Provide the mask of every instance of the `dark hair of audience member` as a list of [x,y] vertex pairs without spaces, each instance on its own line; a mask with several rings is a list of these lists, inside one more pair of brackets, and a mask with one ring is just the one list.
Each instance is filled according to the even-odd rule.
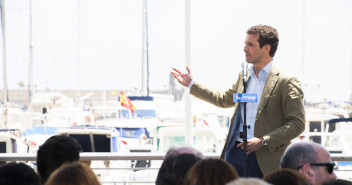
[[327,182],[324,182],[323,185],[352,185],[352,181],[350,181],[342,179],[334,179]]
[[188,146],[181,146],[177,147],[174,147],[169,149],[165,155],[166,158],[168,155],[175,154],[192,154],[198,157],[202,158],[204,157],[202,153],[198,150],[192,147]]
[[96,175],[89,166],[84,163],[78,162],[72,162],[74,163],[70,163],[64,164],[53,172],[50,176],[45,184],[46,185],[100,185],[100,183]]
[[207,158],[209,159],[204,159],[197,162],[187,173],[185,179],[185,185],[224,185],[234,180],[239,178],[239,176],[235,169],[228,163],[221,159],[211,158]]
[[192,154],[170,154],[165,157],[165,158],[158,172],[157,178],[156,181],[156,185],[183,185],[185,176],[186,176],[187,171],[198,161],[202,159],[201,158]]
[[56,135],[49,138],[44,144],[39,147],[37,154],[37,167],[38,173],[41,179],[43,185],[49,177],[52,172],[58,168],[63,164],[69,162],[79,161],[79,154],[82,150],[81,146],[77,140],[68,136],[62,135]]
[[40,185],[40,181],[39,177],[35,171],[29,166],[23,163],[10,162],[0,167],[0,185]]
[[305,177],[299,172],[295,170],[291,169],[283,168],[270,173],[265,175],[262,179],[269,183],[275,185],[284,185],[282,184],[289,185],[309,185],[309,183]]

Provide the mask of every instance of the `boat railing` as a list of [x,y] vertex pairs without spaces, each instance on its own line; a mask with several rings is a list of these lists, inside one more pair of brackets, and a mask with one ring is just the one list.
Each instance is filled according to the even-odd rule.
[[[91,152],[87,153],[80,153],[80,161],[127,161],[148,160],[157,161],[161,164],[162,160],[164,160],[165,153],[110,153],[98,153]],[[156,175],[152,179],[154,180],[133,179],[121,179],[117,180],[101,179],[102,184],[155,184],[156,176],[160,166],[153,166],[144,168],[142,167],[136,167],[133,165],[129,167],[123,166],[97,167],[99,168],[93,167],[92,168],[95,172],[100,171],[116,170],[133,172],[138,171],[154,171],[153,175]],[[0,153],[0,161],[16,161],[31,162],[36,161],[36,153]],[[344,154],[331,154],[332,161],[352,161],[352,154],[348,155]],[[352,168],[338,168],[334,170],[339,174],[344,173],[352,174]],[[203,155],[206,158],[219,158],[220,154],[216,153],[207,153]]]

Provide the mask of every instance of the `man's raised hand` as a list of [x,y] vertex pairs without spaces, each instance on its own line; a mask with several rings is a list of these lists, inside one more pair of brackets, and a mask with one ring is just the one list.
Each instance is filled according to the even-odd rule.
[[178,82],[182,85],[186,87],[188,87],[188,86],[193,79],[189,68],[187,65],[186,70],[187,68],[187,73],[183,73],[175,68],[171,68],[174,70],[172,71],[171,72],[171,73]]

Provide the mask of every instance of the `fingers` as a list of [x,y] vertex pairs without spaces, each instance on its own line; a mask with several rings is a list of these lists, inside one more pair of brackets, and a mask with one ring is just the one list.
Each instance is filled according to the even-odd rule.
[[180,74],[182,72],[176,69],[176,68],[172,68],[173,70]]
[[242,150],[243,148],[243,141],[241,144],[240,142],[237,146],[237,147],[241,147]]
[[188,74],[190,74],[190,70],[188,66],[186,66],[186,68],[188,72]]
[[[249,154],[253,152],[254,151],[256,150],[250,146],[250,143],[247,143],[246,154]],[[242,141],[241,143],[237,145],[237,147],[242,149],[243,151],[244,147],[244,143]]]

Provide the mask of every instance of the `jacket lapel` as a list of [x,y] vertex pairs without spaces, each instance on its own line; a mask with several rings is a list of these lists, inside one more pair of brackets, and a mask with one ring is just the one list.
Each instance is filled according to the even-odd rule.
[[271,70],[269,73],[266,83],[265,87],[264,87],[262,95],[260,100],[256,117],[256,121],[257,120],[263,109],[271,93],[277,82],[279,78],[279,71],[276,65],[274,63]]

